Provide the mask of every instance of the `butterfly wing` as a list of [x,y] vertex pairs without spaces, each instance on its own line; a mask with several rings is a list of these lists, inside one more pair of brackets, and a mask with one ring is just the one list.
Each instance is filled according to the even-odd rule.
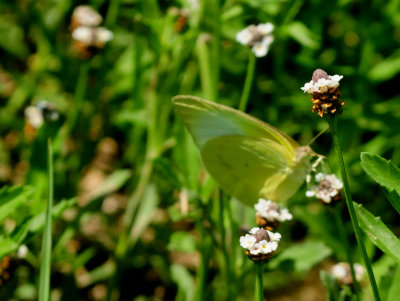
[[202,159],[208,171],[224,190],[244,203],[251,205],[255,203],[259,197],[269,198],[275,201],[284,201],[294,193],[304,180],[308,168],[308,164],[298,164],[305,160],[298,160],[298,151],[300,147],[297,143],[285,134],[271,126],[259,120],[241,112],[228,107],[190,96],[179,96],[174,98],[174,102],[177,112],[182,118],[200,150]]
[[183,121],[190,132],[199,148],[203,148],[206,142],[213,138],[230,135],[244,135],[255,138],[260,137],[269,139],[275,141],[289,150],[295,156],[295,148],[300,147],[293,139],[277,129],[266,123],[249,115],[229,107],[192,96],[181,95],[173,98],[173,102],[175,106],[177,113],[182,117]]
[[[224,190],[244,203],[250,205],[254,204],[260,196],[261,196],[279,201],[275,192],[280,183],[286,178],[288,172],[290,173],[294,163],[288,151],[281,145],[271,140],[263,138],[254,138],[241,135],[230,135],[212,139],[206,143],[201,152],[203,162],[209,172],[222,188]],[[264,189],[266,182],[269,188],[262,194],[259,193]]]

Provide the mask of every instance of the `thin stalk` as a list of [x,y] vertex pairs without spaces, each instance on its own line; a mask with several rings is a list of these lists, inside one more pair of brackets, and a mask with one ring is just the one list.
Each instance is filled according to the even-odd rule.
[[70,133],[72,131],[79,117],[82,112],[84,96],[85,96],[88,81],[90,66],[90,61],[86,61],[81,64],[79,71],[77,83],[75,91],[74,100],[74,105],[73,103],[71,114],[68,115],[71,116],[67,122],[67,128]]
[[119,4],[120,4],[120,0],[111,0],[109,6],[106,17],[105,22],[106,27],[110,28],[114,26],[115,25],[118,14]]
[[256,279],[255,292],[255,296],[254,300],[257,301],[262,301],[264,300],[263,291],[263,263],[261,262],[255,262],[256,268]]
[[48,301],[50,293],[50,286],[51,264],[52,233],[52,217],[53,195],[54,194],[53,189],[54,178],[53,171],[53,154],[52,143],[51,138],[48,138],[48,152],[47,156],[48,166],[48,200],[45,215],[45,225],[42,246],[42,256],[40,268],[39,289],[39,301]]
[[219,212],[218,221],[220,237],[221,241],[221,245],[224,261],[225,267],[225,271],[226,275],[225,278],[227,286],[227,295],[228,293],[227,299],[233,301],[231,300],[235,300],[235,296],[232,292],[232,272],[231,268],[230,255],[227,248],[226,241],[226,233],[224,221],[224,214],[225,210],[228,210],[227,206],[225,206],[225,201],[223,192],[219,193]]
[[202,301],[206,300],[206,295],[205,293],[207,289],[207,278],[209,267],[209,262],[213,246],[213,242],[211,237],[206,232],[202,227],[200,227],[201,237],[202,235],[201,258],[201,262],[197,271],[197,280],[198,278],[196,290],[195,301]]
[[376,301],[381,301],[377,285],[374,274],[372,268],[371,262],[369,258],[364,244],[361,238],[362,233],[359,224],[354,207],[351,194],[344,162],[342,154],[342,149],[340,141],[337,134],[337,121],[335,118],[327,117],[326,119],[329,125],[339,164],[342,179],[344,188],[344,192],[348,209],[356,238],[362,252],[362,256],[365,264],[371,285],[374,296]]
[[354,268],[354,264],[349,244],[347,237],[345,228],[341,217],[340,208],[339,204],[336,204],[333,209],[334,213],[334,215],[338,230],[340,238],[344,246],[347,257],[347,260],[350,266],[351,273],[352,275],[355,293],[358,301],[360,301],[360,291],[359,284],[356,278],[356,274]]
[[254,77],[255,72],[256,58],[253,52],[249,50],[249,57],[246,75],[245,81],[240,100],[239,106],[239,110],[244,112],[246,109]]

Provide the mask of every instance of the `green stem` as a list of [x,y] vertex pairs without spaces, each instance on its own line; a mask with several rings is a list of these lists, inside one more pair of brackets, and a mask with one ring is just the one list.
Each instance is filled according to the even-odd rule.
[[85,96],[87,85],[89,75],[90,65],[90,61],[86,61],[81,64],[78,76],[77,84],[76,86],[74,99],[74,103],[72,107],[71,113],[69,114],[70,118],[67,122],[67,128],[69,133],[72,131],[79,117],[82,112],[84,96]]
[[42,245],[42,256],[40,269],[39,288],[39,301],[48,301],[50,293],[50,285],[51,263],[52,232],[52,217],[53,195],[53,184],[54,180],[53,169],[53,154],[52,143],[51,138],[48,138],[48,186],[49,184],[48,191],[48,199],[47,206],[45,214],[45,224],[43,240]]
[[105,22],[106,27],[111,28],[115,25],[118,13],[119,6],[120,0],[111,0],[109,6],[106,17]]
[[255,292],[255,296],[254,300],[257,301],[262,301],[264,300],[263,291],[263,263],[261,262],[255,262],[256,268],[256,279]]
[[354,268],[354,264],[349,244],[346,233],[346,229],[345,229],[343,221],[341,217],[340,208],[339,204],[336,204],[333,209],[334,211],[334,215],[341,241],[342,241],[347,256],[347,260],[350,266],[351,273],[352,275],[355,293],[358,301],[360,301],[360,291],[359,284],[357,280],[356,275]]
[[367,270],[374,296],[376,301],[381,301],[377,285],[372,268],[371,262],[369,258],[364,244],[361,238],[362,233],[359,224],[354,207],[351,194],[344,162],[342,154],[342,149],[340,141],[337,134],[337,120],[333,117],[327,117],[326,119],[329,125],[339,164],[342,179],[344,187],[344,192],[348,209],[356,238],[362,252],[362,256]]
[[247,70],[246,74],[245,83],[243,88],[241,97],[240,99],[239,110],[244,112],[246,109],[251,89],[254,77],[255,72],[256,58],[252,51],[249,51],[249,58]]
[[197,301],[202,301],[206,300],[205,295],[206,297],[207,283],[207,278],[209,267],[208,267],[212,249],[213,245],[212,239],[201,226],[200,231],[202,237],[201,256],[201,262],[197,271],[197,276],[198,282],[197,280],[196,294],[194,300]]
[[219,192],[219,198],[218,202],[219,206],[219,214],[218,219],[219,231],[221,238],[221,246],[224,260],[226,277],[225,275],[227,294],[227,299],[232,301],[236,299],[232,291],[233,276],[232,272],[230,259],[230,255],[227,248],[226,239],[226,233],[224,219],[224,212],[229,209],[225,205],[224,192]]

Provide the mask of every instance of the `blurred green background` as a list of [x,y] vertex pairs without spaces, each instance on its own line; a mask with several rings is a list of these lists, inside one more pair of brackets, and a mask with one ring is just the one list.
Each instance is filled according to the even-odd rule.
[[[55,211],[52,277],[52,300],[246,300],[252,299],[254,274],[238,243],[240,225],[253,226],[252,209],[246,208],[219,192],[202,167],[197,150],[178,117],[174,115],[171,98],[178,94],[195,95],[237,108],[246,73],[249,50],[235,41],[235,34],[249,24],[273,22],[275,40],[266,57],[257,59],[256,72],[247,112],[282,130],[304,145],[328,125],[311,111],[311,98],[300,90],[316,68],[322,68],[330,74],[344,74],[340,88],[346,104],[339,122],[339,133],[344,145],[354,198],[379,216],[398,234],[400,224],[382,193],[365,174],[359,164],[359,152],[366,151],[382,155],[400,165],[400,96],[398,92],[400,80],[400,2],[396,0],[385,1],[185,0],[177,1],[136,0],[50,1],[2,1],[0,8],[0,186],[27,185],[21,188],[2,188],[0,196],[14,194],[19,196],[18,203],[1,216],[1,256],[11,256],[10,268],[0,270],[0,300],[36,300],[43,219],[40,213],[44,210],[47,192],[46,147],[43,131],[34,132],[26,123],[23,113],[26,107],[44,99],[54,104],[63,116],[54,140],[55,162]],[[345,257],[330,210],[304,197],[305,186],[287,204],[295,219],[280,229],[283,239],[277,257],[268,264],[265,280],[267,300],[326,300],[318,271]],[[71,16],[75,6],[89,4],[104,17],[103,25],[114,33],[114,38],[90,58],[81,58],[71,37]],[[328,157],[333,173],[337,168],[330,136],[324,133],[312,146],[315,151]],[[371,245],[369,249],[379,278],[393,262]],[[220,208],[216,199],[223,199],[233,213],[230,219]],[[15,253],[22,243],[28,247],[28,254],[21,259]],[[196,288],[203,280],[206,285],[200,294]]]

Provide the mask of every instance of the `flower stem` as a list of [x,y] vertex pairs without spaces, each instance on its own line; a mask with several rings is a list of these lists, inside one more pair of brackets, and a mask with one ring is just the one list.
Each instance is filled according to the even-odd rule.
[[39,288],[39,301],[49,301],[50,287],[51,261],[52,233],[52,217],[53,195],[53,184],[54,180],[53,171],[53,155],[52,142],[51,138],[48,138],[48,179],[48,193],[49,191],[47,206],[45,214],[45,224],[43,240],[42,245],[42,257],[40,269]]
[[246,109],[253,81],[255,72],[255,68],[256,58],[252,51],[249,51],[249,58],[247,70],[246,74],[245,83],[242,92],[241,99],[240,97],[239,110],[241,111],[245,111]]
[[337,120],[333,117],[327,117],[326,119],[329,125],[339,164],[342,179],[344,187],[344,192],[348,209],[356,238],[362,252],[362,256],[367,270],[373,293],[376,301],[381,301],[377,285],[374,274],[372,268],[371,262],[369,258],[364,244],[361,238],[362,233],[359,224],[354,207],[351,194],[344,162],[342,154],[342,148],[337,133]]
[[262,301],[264,300],[263,293],[263,262],[255,262],[256,268],[256,279],[255,292],[255,296],[254,300],[257,301]]
[[334,215],[336,222],[341,241],[342,241],[347,256],[347,260],[350,266],[351,274],[353,279],[354,289],[356,296],[358,301],[360,301],[360,291],[359,284],[357,280],[354,268],[354,264],[349,244],[346,233],[346,228],[345,230],[344,224],[341,217],[340,208],[339,204],[336,204],[333,209],[334,211]]

